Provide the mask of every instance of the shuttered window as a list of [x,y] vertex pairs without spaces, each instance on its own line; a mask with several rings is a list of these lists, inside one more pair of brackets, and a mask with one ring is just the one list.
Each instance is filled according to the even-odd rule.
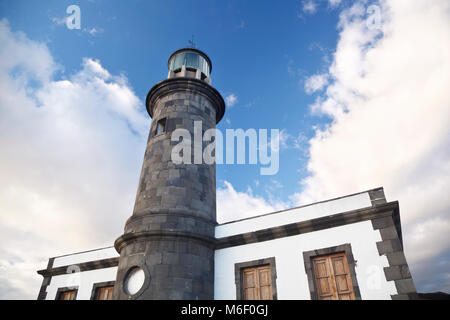
[[95,300],[112,300],[113,290],[114,290],[114,286],[106,286],[104,287],[99,287],[96,289],[95,296]]
[[67,291],[61,292],[59,293],[58,300],[75,300],[76,292],[76,290],[69,290],[71,291]]
[[273,300],[272,286],[271,273],[271,269],[270,265],[256,267],[246,268],[242,270],[242,296],[243,300]]
[[331,255],[316,257],[312,259],[314,270],[314,275],[317,292],[317,298],[320,300],[354,300],[355,296],[353,288],[347,260],[345,253],[340,253]]

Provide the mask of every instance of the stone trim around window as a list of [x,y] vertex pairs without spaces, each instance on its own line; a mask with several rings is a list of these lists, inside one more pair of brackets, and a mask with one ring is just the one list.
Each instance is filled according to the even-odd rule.
[[319,256],[345,252],[348,264],[353,287],[354,292],[356,300],[361,300],[361,296],[356,276],[355,268],[356,264],[352,251],[351,244],[344,244],[338,246],[308,251],[303,253],[304,264],[307,275],[310,292],[311,300],[317,300],[318,298],[316,284],[314,280],[314,274],[312,262],[312,258]]
[[115,285],[115,281],[108,281],[106,282],[94,283],[92,288],[90,300],[95,300],[96,292],[97,289],[100,288],[104,287],[113,286]]
[[55,296],[55,300],[59,300],[60,296],[60,294],[69,291],[75,291],[74,300],[76,300],[78,292],[79,287],[78,286],[74,286],[72,287],[64,287],[58,288]]
[[273,296],[273,300],[277,300],[277,291],[276,280],[277,276],[276,269],[275,257],[270,257],[272,258],[268,258],[239,263],[235,263],[235,272],[236,294],[236,300],[242,300],[242,278],[241,280],[242,269],[267,265],[270,265],[271,271],[272,292]]

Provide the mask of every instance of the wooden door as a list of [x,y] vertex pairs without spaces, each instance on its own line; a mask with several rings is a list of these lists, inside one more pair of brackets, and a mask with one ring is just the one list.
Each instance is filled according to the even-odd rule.
[[265,266],[246,268],[242,270],[242,296],[243,300],[272,300],[273,298],[271,276],[271,272],[270,265]]
[[345,253],[341,253],[332,255],[316,257],[312,259],[315,281],[317,292],[317,296],[319,300],[354,300],[355,298],[353,287],[348,264]]
[[59,296],[59,300],[75,300],[75,296],[76,290],[72,290],[68,291],[65,291],[60,293]]
[[114,286],[106,286],[104,287],[100,287],[96,289],[95,301],[96,300],[112,300],[113,290],[114,292]]

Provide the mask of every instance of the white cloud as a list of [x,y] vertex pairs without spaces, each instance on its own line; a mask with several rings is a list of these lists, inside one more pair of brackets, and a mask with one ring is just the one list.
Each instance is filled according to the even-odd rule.
[[0,20],[0,141],[0,174],[2,181],[0,188],[0,256],[0,299],[11,298],[36,298],[42,278],[35,270],[45,267],[49,257],[108,245],[122,233],[124,222],[131,214],[141,162],[150,121],[144,113],[145,108],[129,86],[125,77],[112,75],[96,60],[84,59],[81,69],[64,80],[54,78],[58,67],[48,49],[44,44],[30,40],[23,34],[11,31],[6,20]]
[[310,14],[314,14],[317,10],[317,3],[313,0],[304,0],[306,1],[302,1],[302,11],[305,13]]
[[[100,34],[104,32],[104,30],[103,28],[95,27],[86,27],[82,29],[81,30],[81,31],[90,35],[93,36]],[[71,23],[66,21],[70,18],[70,16],[66,16],[64,17],[53,17],[51,20],[58,26],[62,26],[67,28],[67,23]],[[74,29],[73,31],[76,30],[78,29]]]
[[279,132],[279,149],[283,150],[290,149],[306,149],[308,148],[307,139],[300,131],[297,136],[292,135],[288,133],[286,129],[281,129]]
[[324,74],[320,74],[314,75],[310,77],[305,81],[305,85],[304,85],[306,93],[310,94],[323,89],[328,83],[328,75],[329,74],[325,73]]
[[279,181],[275,179],[271,179],[271,183],[272,185],[271,187],[275,189],[279,189],[283,188],[283,186]]
[[[447,194],[450,189],[450,96],[447,91],[450,86],[450,3],[444,0],[428,1],[387,0],[380,2],[383,24],[381,30],[369,30],[366,25],[366,1],[359,1],[341,13],[339,27],[340,35],[333,61],[329,69],[330,84],[326,88],[326,93],[317,99],[312,109],[331,117],[332,123],[324,129],[318,130],[310,143],[309,177],[303,180],[304,191],[297,195],[297,203],[307,203],[384,185],[388,200],[399,200],[400,204],[406,253],[416,282],[425,285],[428,273],[419,271],[432,267],[437,258],[449,260],[450,246],[448,226],[450,222],[450,199]],[[434,288],[439,290],[439,284],[449,289],[448,270],[442,273]]]
[[330,48],[324,46],[317,42],[313,42],[308,46],[308,50],[312,51],[315,50],[319,51],[323,56],[322,55],[322,60],[325,65],[328,66],[330,62],[331,57],[330,57],[332,53]]
[[57,18],[59,17],[54,17],[51,19],[56,25],[63,26],[61,25],[66,25],[68,17],[67,19],[67,17],[63,17]]
[[293,139],[292,148],[306,151],[308,147],[308,140],[306,136],[300,132],[299,133],[296,137],[293,137]]
[[[250,189],[245,192],[237,192],[228,181],[224,181],[224,186],[217,189],[217,219],[219,223],[223,223],[236,220],[259,215],[285,209],[286,205],[281,202],[269,202],[265,199],[261,197],[253,195]],[[259,186],[259,180],[257,184]]]
[[83,31],[84,32],[88,33],[93,36],[100,33],[103,33],[104,29],[100,28],[92,27],[94,28],[84,28]]
[[342,1],[343,0],[328,0],[328,2],[331,8],[335,8],[339,6]]
[[238,99],[236,95],[232,93],[228,95],[227,95],[225,99],[226,104],[228,107],[232,107],[237,103]]
[[287,149],[288,147],[288,140],[292,137],[287,133],[286,129],[281,129],[279,133],[279,145],[281,149]]

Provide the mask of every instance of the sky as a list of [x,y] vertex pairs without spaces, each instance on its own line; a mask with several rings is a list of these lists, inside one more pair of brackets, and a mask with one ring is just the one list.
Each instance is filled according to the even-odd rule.
[[[226,100],[227,110],[217,129],[280,129],[280,165],[277,175],[261,176],[259,165],[217,165],[217,213],[219,223],[355,193],[383,186],[388,201],[399,200],[405,252],[418,292],[450,291],[450,90],[450,3],[446,0],[308,0],[274,1],[231,0],[149,1],[130,0],[50,1],[0,0],[0,200],[0,299],[36,299],[42,279],[35,271],[45,268],[49,257],[108,246],[122,233],[125,221],[132,213],[150,122],[144,106],[146,95],[152,86],[167,77],[167,59],[173,51],[187,46],[190,39],[212,59],[212,84]],[[80,29],[68,29],[65,20],[69,5],[78,5],[81,13]]]

